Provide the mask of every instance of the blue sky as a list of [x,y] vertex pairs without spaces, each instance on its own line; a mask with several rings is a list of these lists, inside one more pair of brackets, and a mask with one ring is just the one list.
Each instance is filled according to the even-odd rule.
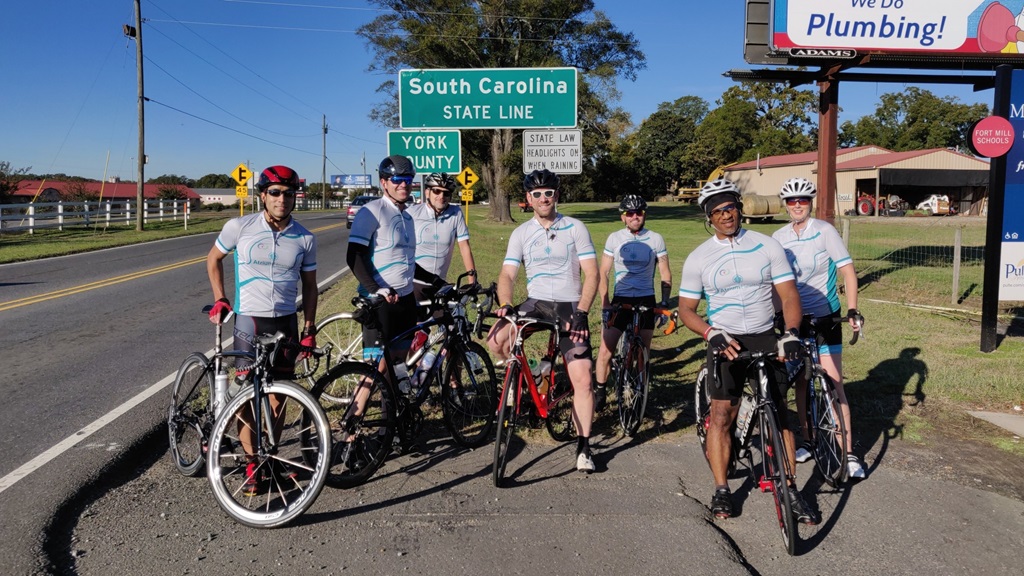
[[[371,53],[353,31],[379,14],[370,4],[354,0],[143,0],[146,95],[154,101],[146,105],[147,178],[173,173],[195,178],[210,173],[228,173],[241,161],[257,171],[270,164],[289,164],[310,182],[319,181],[321,170],[321,117],[327,116],[327,174],[360,173],[360,157],[365,153],[368,169],[386,155],[386,128],[368,120],[368,111],[382,97],[375,92],[383,77],[366,72]],[[121,26],[134,22],[132,0],[104,0],[100,2],[12,2],[5,7],[4,34],[0,35],[0,59],[6,82],[0,101],[0,159],[39,173],[60,173],[101,179],[109,153],[108,176],[133,177],[137,143],[135,45],[122,35]],[[621,103],[637,125],[663,102],[694,94],[712,103],[733,83],[721,74],[728,69],[752,67],[743,61],[743,1],[696,2],[673,0],[595,0],[620,29],[634,32],[649,62],[635,83],[620,79]],[[841,91],[842,120],[854,120],[873,111],[881,94],[904,89],[903,84],[842,84]],[[967,86],[926,85],[933,93],[956,96],[962,101],[991,103],[992,91],[975,93]]]

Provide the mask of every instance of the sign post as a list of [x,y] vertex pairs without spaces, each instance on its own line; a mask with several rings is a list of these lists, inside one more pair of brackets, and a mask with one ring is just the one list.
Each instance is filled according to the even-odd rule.
[[480,180],[468,165],[463,171],[459,173],[456,179],[464,188],[461,194],[461,198],[464,203],[464,216],[468,226],[469,221],[469,204],[473,199],[472,186]]
[[236,195],[239,199],[240,216],[243,215],[244,209],[244,201],[248,196],[248,188],[246,184],[253,174],[251,172],[244,163],[240,163],[231,174],[232,178],[239,184],[236,187]]

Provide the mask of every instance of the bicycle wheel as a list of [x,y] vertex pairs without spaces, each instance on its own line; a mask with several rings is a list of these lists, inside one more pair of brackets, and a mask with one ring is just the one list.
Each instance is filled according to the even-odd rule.
[[[352,312],[342,312],[330,316],[321,320],[316,327],[317,333],[316,337],[318,346],[322,348],[330,344],[331,350],[329,355],[319,359],[320,364],[316,372],[309,377],[310,386],[333,367],[345,361],[362,362],[362,325],[352,318]],[[304,362],[305,371],[308,372],[314,368],[313,363],[318,360],[308,357]]]
[[[325,484],[331,452],[330,429],[325,415],[312,396],[304,389],[290,382],[273,382],[263,387],[260,423],[254,423],[255,388],[247,386],[229,403],[214,425],[210,442],[208,476],[215,498],[222,509],[235,520],[250,527],[265,528],[282,526],[295,519],[313,504]],[[259,451],[248,455],[243,447],[243,437],[259,440]],[[275,418],[270,414],[271,396],[278,402],[279,417]]]
[[561,361],[556,360],[553,364],[550,377],[551,381],[548,392],[548,416],[544,423],[551,437],[557,441],[564,442],[573,439],[576,435],[576,430],[573,420],[573,388],[565,364]]
[[334,367],[317,381],[311,392],[323,408],[331,425],[333,455],[326,483],[332,487],[349,488],[364,484],[383,463],[392,449],[396,428],[396,402],[393,389],[379,372],[369,365],[361,362],[346,361]]
[[641,425],[648,397],[649,381],[649,355],[641,339],[633,340],[628,346],[616,382],[617,401],[620,423],[625,436],[634,436]]
[[440,384],[444,422],[456,443],[462,446],[473,448],[481,446],[488,441],[492,434],[497,404],[497,388],[495,370],[492,362],[482,345],[475,342],[467,342],[449,348],[444,362]]
[[695,425],[698,438],[700,442],[702,451],[708,461],[707,446],[707,430],[710,424],[711,400],[708,385],[708,368],[706,362],[701,364],[697,377],[695,385],[695,415],[696,421]]
[[833,381],[823,370],[817,369],[808,387],[808,394],[814,386],[814,396],[808,403],[808,424],[814,447],[815,466],[826,482],[833,487],[837,487],[846,480],[847,472],[846,427]]
[[783,539],[789,555],[794,555],[797,535],[796,528],[796,520],[793,514],[791,488],[787,479],[792,476],[788,459],[776,414],[768,405],[760,408],[763,476],[760,483],[762,492],[767,488],[772,493]]
[[505,473],[509,451],[509,446],[513,437],[519,416],[520,376],[520,365],[516,362],[512,362],[507,369],[501,395],[498,411],[492,474],[494,487],[500,487]]
[[210,362],[202,353],[193,353],[185,359],[178,370],[172,390],[172,396],[167,419],[170,454],[172,461],[179,472],[186,476],[198,476],[205,465],[206,442],[213,417],[210,410],[214,389],[214,381]]

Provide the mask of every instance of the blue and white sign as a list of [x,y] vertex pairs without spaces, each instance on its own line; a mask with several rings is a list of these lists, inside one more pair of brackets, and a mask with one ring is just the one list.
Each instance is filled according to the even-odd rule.
[[370,188],[370,175],[366,174],[339,174],[330,176],[331,188],[357,189]]
[[1011,88],[1009,121],[1016,136],[1014,143],[1006,157],[1006,169],[1000,269],[999,301],[1017,301],[1024,300],[1024,220],[1021,216],[1024,212],[1024,70],[1013,70],[1011,78]]

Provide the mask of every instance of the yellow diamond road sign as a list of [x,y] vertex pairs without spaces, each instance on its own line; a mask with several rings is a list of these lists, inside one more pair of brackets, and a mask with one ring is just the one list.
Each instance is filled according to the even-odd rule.
[[458,175],[456,179],[464,188],[472,188],[474,184],[479,181],[479,177],[468,167],[465,167]]
[[241,198],[248,198],[248,189],[245,185],[236,186],[236,197]]
[[239,164],[231,174],[232,178],[240,185],[244,185],[248,181],[252,174],[248,168],[243,164]]

